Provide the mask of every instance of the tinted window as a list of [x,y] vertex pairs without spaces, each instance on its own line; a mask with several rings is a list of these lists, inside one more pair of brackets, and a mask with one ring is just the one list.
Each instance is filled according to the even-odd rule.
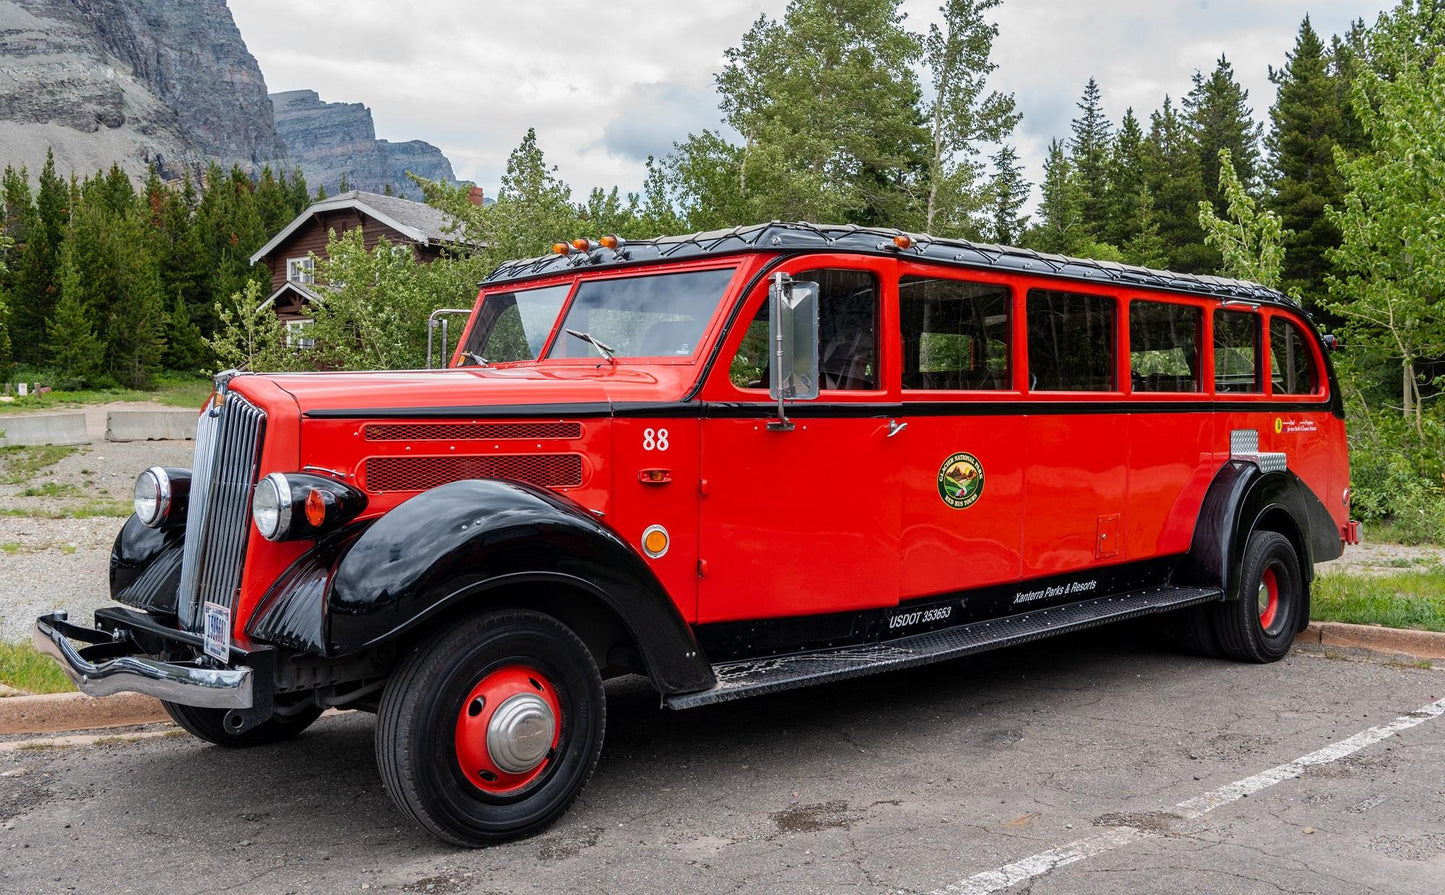
[[490,295],[484,301],[461,361],[462,366],[478,364],[478,357],[489,363],[535,359],[543,347],[571,287],[569,283],[544,288]]
[[[588,334],[605,345],[618,357],[691,357],[733,274],[732,268],[616,279],[584,280],[579,286],[562,328]],[[556,342],[548,357],[598,357],[598,349],[586,340],[563,333]]]
[[1111,391],[1115,389],[1115,299],[1108,297],[1038,289],[1029,291],[1027,298],[1028,356],[1031,391]]
[[1258,315],[1248,312],[1217,310],[1214,315],[1214,342],[1215,388],[1217,392],[1263,392],[1259,359],[1260,328]]
[[1273,392],[1277,394],[1310,394],[1316,391],[1319,380],[1312,353],[1299,327],[1287,319],[1276,316],[1270,322],[1271,370]]
[[1202,322],[1202,312],[1198,307],[1151,301],[1132,301],[1129,305],[1129,339],[1132,388],[1136,392],[1199,392],[1202,387],[1199,374],[1199,334]]
[[906,276],[900,279],[899,292],[904,359],[903,387],[907,389],[953,389],[986,390],[1009,388],[1010,322],[1010,291],[1005,287],[941,278]]
[[[814,282],[819,285],[819,355],[823,389],[873,390],[878,388],[878,352],[877,341],[879,298],[878,279],[870,272],[839,269],[817,269],[793,274],[794,280]],[[730,380],[742,388],[767,388],[769,379],[768,302],[765,297],[756,311],[740,346],[730,364]]]

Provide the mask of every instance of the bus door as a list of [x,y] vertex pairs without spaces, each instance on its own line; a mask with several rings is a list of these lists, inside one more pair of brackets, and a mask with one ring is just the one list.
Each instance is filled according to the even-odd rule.
[[1117,350],[1119,342],[1118,302],[1113,296],[1051,289],[1029,289],[1025,299],[1029,401],[1023,443],[1025,453],[1023,567],[1024,578],[1087,570],[1091,565],[1119,563],[1127,558],[1122,542],[1129,451],[1128,416],[1118,380]]
[[903,497],[900,579],[900,597],[905,600],[1016,580],[1019,576],[1023,517],[1024,421],[1011,356],[1014,339],[1012,291],[1000,281],[990,282],[971,272],[904,265],[899,280],[903,417],[908,429],[898,434],[903,458],[900,474]]
[[702,623],[786,616],[814,615],[892,605],[898,600],[899,468],[901,439],[887,437],[897,412],[896,394],[883,386],[883,279],[877,270],[892,263],[831,256],[802,259],[783,269],[796,279],[819,282],[821,396],[815,401],[790,405],[793,428],[785,432],[768,428],[776,417],[776,402],[769,400],[767,281],[758,283],[734,326],[747,329],[724,344],[702,426],[698,621]]

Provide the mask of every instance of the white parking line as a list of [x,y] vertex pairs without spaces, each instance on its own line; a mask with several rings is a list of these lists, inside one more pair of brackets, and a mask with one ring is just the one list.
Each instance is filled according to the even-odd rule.
[[[1196,819],[1217,808],[1287,780],[1298,778],[1310,767],[1331,763],[1433,718],[1445,715],[1445,699],[1441,699],[1384,725],[1373,727],[1295,760],[1179,803],[1175,806],[1183,819]],[[1098,834],[960,880],[943,888],[934,890],[928,895],[992,895],[1056,869],[1138,841],[1158,837],[1159,833],[1133,826],[1124,825],[1107,828]]]

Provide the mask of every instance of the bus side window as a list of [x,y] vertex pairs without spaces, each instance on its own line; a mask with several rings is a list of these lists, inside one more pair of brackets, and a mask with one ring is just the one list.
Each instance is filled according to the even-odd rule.
[[1286,318],[1275,316],[1270,320],[1271,371],[1272,389],[1275,394],[1303,395],[1312,394],[1317,390],[1319,378],[1312,354],[1298,326]]
[[1215,392],[1263,392],[1263,386],[1260,365],[1260,317],[1252,312],[1242,311],[1216,310],[1214,315]]
[[[879,286],[877,277],[869,271],[846,269],[816,269],[792,274],[793,280],[819,283],[819,350],[821,387],[826,390],[871,390],[879,388],[878,337]],[[769,385],[768,300],[764,297],[730,363],[729,378],[738,388],[767,389]]]
[[1115,337],[1116,300],[1111,297],[1032,288],[1027,295],[1028,366],[1031,391],[1075,391],[1106,392],[1115,390]]
[[1202,318],[1202,311],[1194,306],[1160,302],[1136,300],[1129,303],[1129,341],[1132,387],[1135,392],[1198,392],[1202,390],[1198,349]]
[[1010,291],[1007,287],[937,277],[905,276],[899,280],[899,292],[904,360],[902,383],[904,389],[939,390],[994,390],[1010,388]]

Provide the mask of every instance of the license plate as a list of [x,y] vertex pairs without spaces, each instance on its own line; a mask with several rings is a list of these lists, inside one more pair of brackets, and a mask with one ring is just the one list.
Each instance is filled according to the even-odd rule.
[[204,629],[203,649],[206,654],[222,662],[228,661],[230,649],[231,627],[231,616],[229,607],[209,602],[205,602],[203,611]]

